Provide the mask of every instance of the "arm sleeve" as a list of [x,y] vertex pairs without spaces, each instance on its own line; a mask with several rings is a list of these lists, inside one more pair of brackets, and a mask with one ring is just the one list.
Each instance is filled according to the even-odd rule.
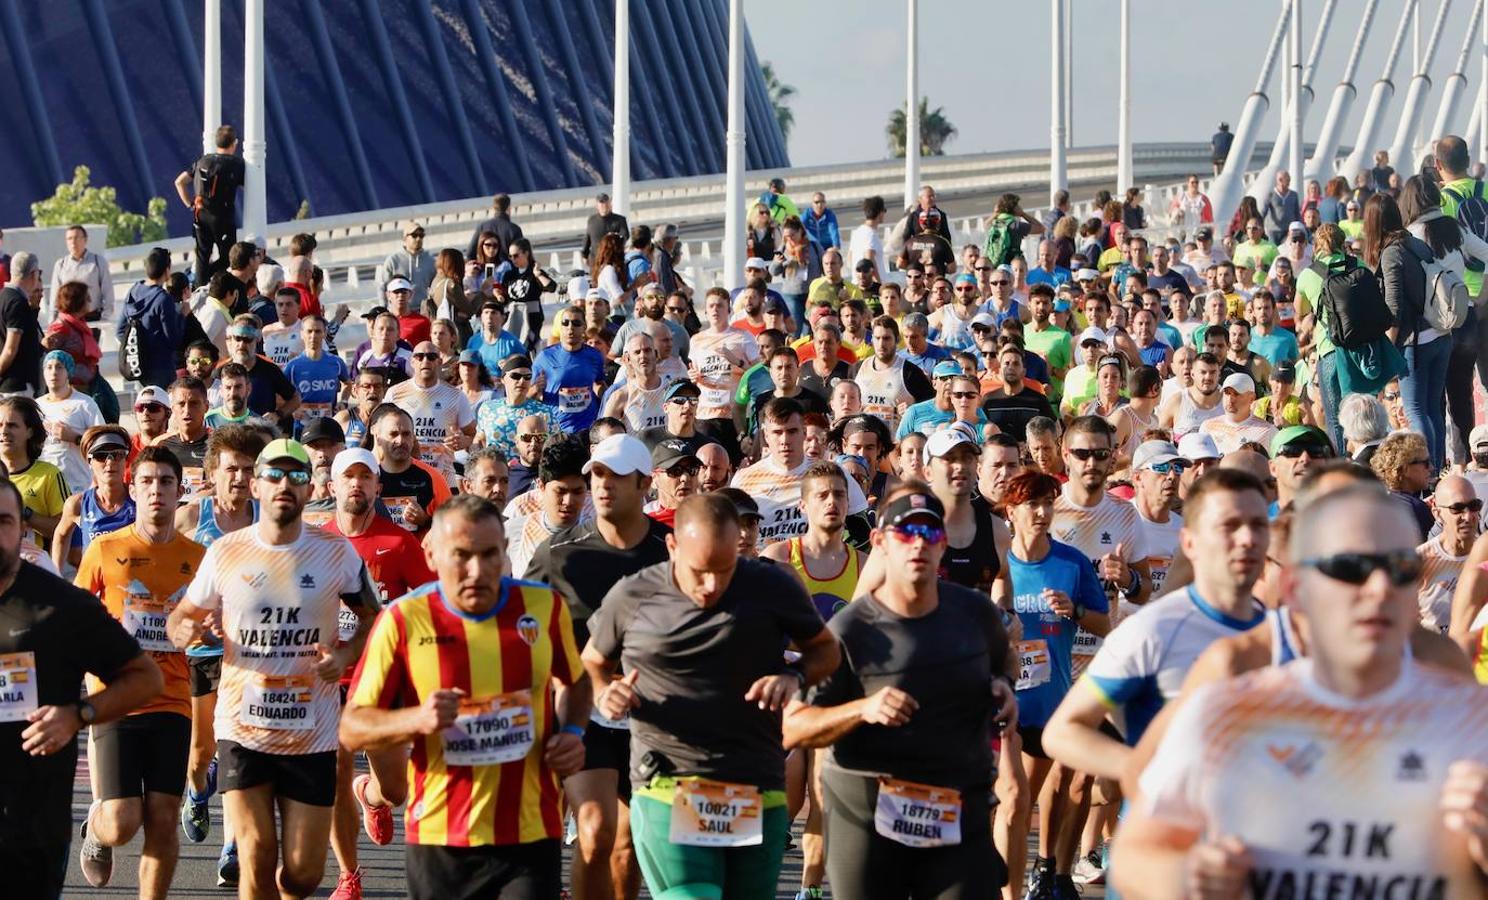
[[778,567],[763,569],[768,579],[778,582],[777,586],[768,590],[768,596],[774,597],[782,629],[786,635],[799,643],[816,637],[825,627],[821,617],[802,583]]
[[629,592],[621,589],[623,580],[608,592],[599,608],[586,622],[590,635],[590,643],[596,651],[609,660],[618,660],[624,646],[624,622],[630,621],[632,604]]
[[813,706],[824,708],[838,706],[865,697],[865,691],[860,678],[853,667],[851,657],[843,644],[838,668],[816,685],[808,689],[806,696],[806,702]]
[[1078,557],[1079,573],[1077,577],[1075,595],[1071,600],[1090,611],[1108,613],[1110,608],[1108,599],[1092,563],[1077,553]]
[[1114,709],[1123,706],[1139,694],[1155,675],[1152,640],[1156,635],[1147,629],[1117,628],[1112,630],[1096,653],[1086,670],[1085,676],[1107,708]]
[[1404,257],[1404,248],[1398,243],[1387,248],[1382,254],[1381,263],[1382,285],[1384,300],[1392,315],[1397,326],[1402,324],[1401,310],[1406,297],[1407,261]]

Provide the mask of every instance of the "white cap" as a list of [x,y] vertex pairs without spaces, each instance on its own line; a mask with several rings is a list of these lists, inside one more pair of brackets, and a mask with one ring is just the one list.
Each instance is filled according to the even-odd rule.
[[591,279],[586,275],[579,275],[569,279],[566,290],[567,294],[570,299],[582,299],[586,297],[591,287]]
[[924,448],[923,455],[926,462],[933,458],[942,458],[959,446],[966,444],[974,448],[978,446],[976,436],[969,425],[959,422],[954,422],[930,435]]
[[414,286],[408,279],[401,276],[391,278],[384,289],[389,292],[394,292],[402,290],[413,291]]
[[1221,455],[1212,436],[1208,433],[1195,431],[1184,435],[1178,443],[1178,451],[1184,459],[1191,461],[1210,459],[1220,459]]
[[380,465],[372,452],[364,448],[354,447],[341,450],[332,461],[331,474],[332,479],[338,478],[350,468],[358,464],[366,466],[372,474],[376,475],[380,473]]
[[1221,390],[1233,390],[1239,394],[1254,394],[1256,390],[1255,382],[1249,374],[1237,372],[1226,377],[1221,385]]
[[652,461],[650,452],[642,441],[634,436],[622,433],[609,436],[596,445],[589,461],[584,464],[581,471],[585,475],[589,474],[596,463],[602,464],[616,475],[628,475],[636,473],[650,474],[652,470]]
[[1142,443],[1134,452],[1131,467],[1134,471],[1143,470],[1151,466],[1174,461],[1183,458],[1177,447],[1168,441],[1156,440],[1150,440]]
[[980,312],[975,315],[970,323],[971,327],[979,325],[994,329],[997,329],[997,321],[991,314],[984,312]]
[[1300,232],[1306,235],[1307,229],[1304,223],[1300,221],[1294,221],[1289,224],[1288,229],[1289,232]]
[[746,260],[744,267],[747,269],[754,268],[764,270],[768,268],[766,261],[764,259],[757,257],[751,257]]
[[1092,325],[1087,327],[1079,336],[1078,345],[1083,346],[1087,341],[1094,340],[1105,346],[1109,344],[1109,337],[1106,332],[1098,327]]
[[1475,426],[1471,431],[1469,437],[1469,445],[1470,451],[1475,450],[1482,446],[1488,447],[1488,423]]
[[135,396],[134,405],[153,404],[161,405],[169,408],[171,404],[167,392],[159,386],[149,385],[140,389]]
[[1087,267],[1077,270],[1074,275],[1074,281],[1094,280],[1099,278],[1099,273],[1096,269]]
[[608,301],[608,296],[605,291],[597,287],[589,287],[582,297],[586,303],[590,300],[601,299]]

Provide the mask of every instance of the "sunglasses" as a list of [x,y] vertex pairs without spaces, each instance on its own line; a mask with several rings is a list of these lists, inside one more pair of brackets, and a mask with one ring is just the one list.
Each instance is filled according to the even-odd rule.
[[976,291],[976,287],[971,285],[961,285],[955,289],[957,293],[973,293]]
[[1003,286],[1010,285],[1012,281],[1005,279],[994,279],[989,281],[989,284],[993,286]]
[[1109,459],[1114,451],[1106,448],[1070,448],[1068,452],[1077,459],[1083,461],[1087,461],[1091,459],[1102,461]]
[[1332,448],[1313,443],[1301,443],[1299,444],[1288,444],[1277,451],[1276,456],[1293,459],[1298,458],[1305,453],[1314,459],[1333,458]]
[[908,545],[918,539],[924,540],[927,544],[938,544],[946,540],[946,532],[944,528],[936,526],[911,523],[891,527],[887,531],[897,540]]
[[1174,460],[1166,462],[1152,464],[1147,468],[1156,474],[1165,475],[1176,473],[1180,475],[1190,467],[1186,460]]
[[570,327],[574,328],[583,327],[583,320],[571,320],[564,320],[560,323],[561,327],[569,328]]
[[974,391],[955,391],[950,395],[955,399],[975,399],[979,398],[980,394]]
[[532,373],[529,371],[515,371],[506,373],[504,377],[508,378],[515,381],[526,381],[532,379]]
[[437,360],[441,357],[438,352],[422,352],[411,354],[411,358],[415,360]]
[[667,312],[679,314],[684,314],[688,311],[685,307],[673,306],[668,306],[666,309]]
[[544,433],[531,433],[517,436],[517,440],[526,443],[539,443],[545,441],[547,435]]
[[485,242],[480,245],[484,248],[498,248],[499,244],[495,242]]
[[1474,499],[1467,502],[1442,506],[1438,508],[1447,510],[1455,514],[1460,514],[1464,512],[1470,512],[1474,514],[1480,513],[1483,508],[1484,504],[1481,499]]
[[696,462],[682,462],[672,466],[665,470],[668,476],[674,478],[679,478],[698,474],[701,469],[701,464]]
[[161,404],[143,404],[134,406],[134,413],[167,412],[169,407]]
[[697,405],[700,398],[691,396],[678,396],[670,399],[667,402],[674,405]]
[[1398,392],[1385,392],[1382,396],[1385,401],[1394,402],[1399,400],[1402,395]]
[[287,469],[276,467],[265,467],[258,470],[257,477],[270,482],[281,482],[287,479],[292,486],[305,486],[311,482],[311,473],[302,469]]
[[102,463],[114,460],[120,460],[127,457],[128,452],[124,450],[100,450],[89,453],[89,457],[92,461]]
[[1317,557],[1301,560],[1298,565],[1314,569],[1331,579],[1353,585],[1364,585],[1376,571],[1384,571],[1393,586],[1403,587],[1413,583],[1421,574],[1423,563],[1414,550],[1400,550],[1387,553],[1342,553],[1324,557]]

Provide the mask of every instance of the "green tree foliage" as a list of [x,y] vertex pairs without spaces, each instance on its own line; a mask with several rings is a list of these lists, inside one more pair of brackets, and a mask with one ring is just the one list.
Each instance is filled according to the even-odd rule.
[[787,141],[794,123],[794,117],[789,105],[790,99],[798,92],[794,86],[781,83],[774,72],[772,64],[764,61],[760,66],[762,76],[782,135]]
[[[944,145],[957,135],[957,128],[945,117],[943,107],[937,107],[934,111],[929,110],[927,98],[921,96],[919,106],[920,139],[921,143],[920,152],[922,156],[937,156],[945,154]],[[906,123],[905,110],[902,106],[890,115],[886,130],[892,157],[899,158],[905,157],[906,135]]]
[[77,223],[98,223],[108,226],[108,246],[117,246],[158,241],[167,238],[166,201],[159,197],[150,198],[145,214],[123,211],[117,201],[115,187],[90,185],[90,171],[88,166],[76,166],[72,181],[59,185],[52,196],[30,205],[34,224],[39,227],[62,227]]

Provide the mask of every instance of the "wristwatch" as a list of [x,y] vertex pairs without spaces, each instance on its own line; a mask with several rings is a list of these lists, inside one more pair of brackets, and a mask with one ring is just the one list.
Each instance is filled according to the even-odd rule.
[[1076,603],[1073,610],[1072,620],[1078,623],[1088,611],[1084,605]]
[[88,700],[77,700],[75,704],[79,718],[85,726],[89,726],[93,724],[96,718],[96,709]]

